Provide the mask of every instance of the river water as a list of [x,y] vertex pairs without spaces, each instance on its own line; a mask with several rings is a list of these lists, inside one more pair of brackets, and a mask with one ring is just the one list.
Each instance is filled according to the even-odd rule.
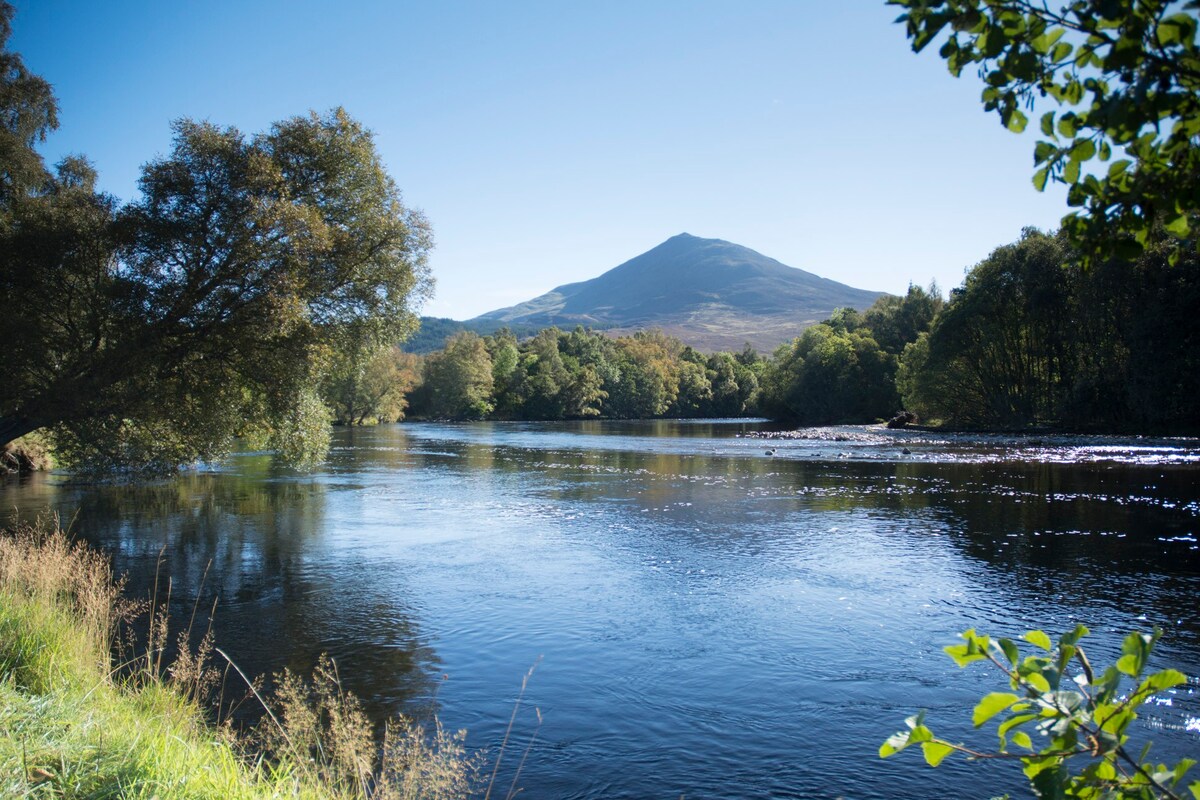
[[[530,798],[892,797],[896,798],[1029,796],[1016,766],[948,761],[934,771],[915,752],[880,761],[877,746],[919,708],[938,734],[987,746],[970,725],[970,708],[983,693],[1004,688],[982,665],[958,670],[941,651],[966,627],[1009,637],[1037,627],[1056,635],[1082,621],[1094,631],[1085,642],[1093,665],[1113,660],[1124,632],[1163,628],[1155,664],[1200,677],[1200,440],[952,437],[847,427],[771,436],[747,421],[635,422],[413,424],[338,431],[326,466],[311,474],[281,469],[264,453],[239,453],[227,466],[148,486],[81,485],[55,474],[0,486],[4,520],[55,510],[80,535],[110,553],[136,595],[169,578],[176,620],[216,603],[216,641],[249,674],[311,669],[319,652],[334,655],[344,681],[377,716],[436,713],[449,729],[468,728],[468,746],[489,749],[493,764],[514,708],[517,712],[492,797],[518,787]],[[1160,760],[1200,755],[1200,683],[1161,696],[1137,723],[1137,738],[1152,738]]]

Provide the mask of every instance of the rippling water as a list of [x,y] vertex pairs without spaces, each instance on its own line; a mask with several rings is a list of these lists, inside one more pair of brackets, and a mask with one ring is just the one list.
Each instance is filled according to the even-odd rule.
[[[264,454],[242,453],[226,468],[151,486],[84,486],[51,475],[0,487],[0,503],[17,517],[52,508],[114,557],[136,592],[148,591],[160,553],[179,617],[218,598],[217,641],[250,673],[309,668],[322,650],[336,656],[347,684],[378,714],[437,712],[447,726],[469,728],[468,744],[497,750],[525,673],[535,665],[497,781],[504,794],[532,736],[519,784],[527,797],[982,797],[1026,794],[1012,767],[948,762],[931,771],[916,753],[879,761],[877,745],[919,707],[939,734],[987,744],[970,731],[970,708],[982,693],[998,688],[980,665],[960,672],[940,650],[966,627],[1009,636],[1037,626],[1056,634],[1082,621],[1093,629],[1092,663],[1112,660],[1123,632],[1158,625],[1165,630],[1156,663],[1200,676],[1200,441],[1095,437],[952,437],[851,428],[763,434],[753,422],[652,422],[413,424],[338,432],[329,462],[315,475],[278,470]],[[1162,759],[1200,754],[1200,683],[1164,695],[1138,724]]]

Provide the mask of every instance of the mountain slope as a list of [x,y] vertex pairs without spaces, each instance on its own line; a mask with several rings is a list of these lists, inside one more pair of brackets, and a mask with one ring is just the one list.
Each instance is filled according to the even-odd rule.
[[745,247],[718,239],[705,239],[683,233],[591,280],[564,285],[525,303],[483,314],[467,324],[525,325],[570,327],[580,324],[626,333],[641,328],[657,327],[702,350],[739,350],[747,340],[761,350],[770,350],[799,334],[804,328],[829,317],[836,307],[866,308],[883,293],[861,290],[788,266]]

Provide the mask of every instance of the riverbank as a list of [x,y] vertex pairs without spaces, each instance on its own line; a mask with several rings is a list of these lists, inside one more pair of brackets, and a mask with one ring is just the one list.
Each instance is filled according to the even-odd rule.
[[[318,668],[313,688],[292,676],[281,693],[277,716],[269,715],[262,729],[244,732],[212,724],[198,700],[219,673],[189,651],[167,667],[153,655],[114,665],[113,643],[138,607],[123,597],[106,558],[44,526],[25,526],[0,535],[0,777],[0,797],[42,796],[259,800],[279,797],[339,800],[354,798],[455,798],[468,796],[477,764],[461,747],[461,736],[437,730],[430,736],[406,722],[388,727],[381,752],[353,697],[340,692],[329,669]],[[165,621],[152,622],[160,646],[166,637]]]

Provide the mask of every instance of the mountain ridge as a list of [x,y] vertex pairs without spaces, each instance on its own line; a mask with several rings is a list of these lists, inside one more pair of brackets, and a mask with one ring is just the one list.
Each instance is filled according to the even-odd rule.
[[719,239],[708,239],[682,233],[592,279],[561,285],[526,302],[488,312],[465,322],[463,326],[478,330],[496,325],[573,327],[579,325],[596,327],[618,335],[654,326],[702,350],[739,350],[746,342],[768,351],[798,335],[804,328],[828,318],[837,307],[864,309],[885,293],[858,289],[782,263],[749,248]]

